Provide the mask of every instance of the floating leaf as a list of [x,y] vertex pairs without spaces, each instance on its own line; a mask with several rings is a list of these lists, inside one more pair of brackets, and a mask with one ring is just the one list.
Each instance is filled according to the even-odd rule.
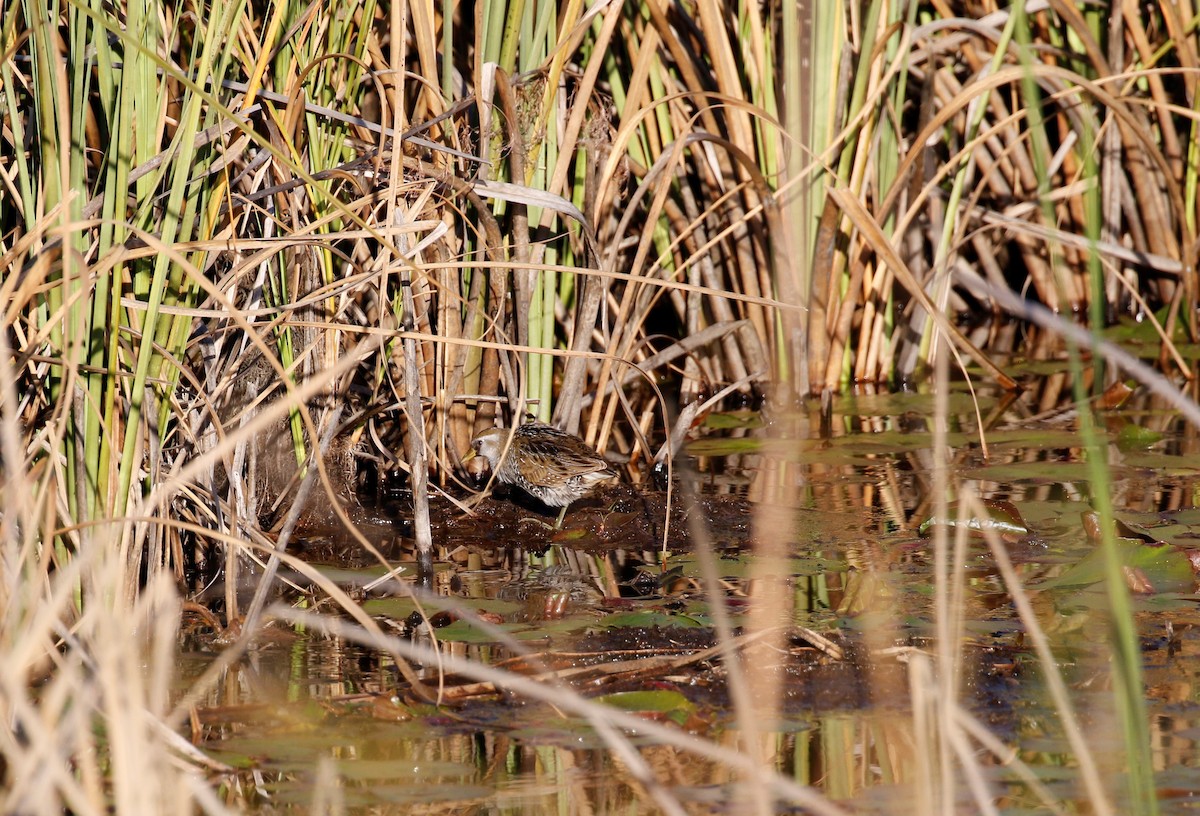
[[752,411],[733,411],[721,413],[711,413],[705,418],[703,423],[705,427],[720,430],[750,428],[758,428],[764,424],[760,413]]
[[1126,450],[1148,448],[1160,441],[1163,437],[1161,433],[1130,422],[1122,425],[1117,435],[1116,442],[1119,449]]
[[695,707],[683,694],[675,690],[661,689],[649,689],[614,693],[596,698],[596,702],[626,711],[659,715],[680,725],[686,722],[691,715]]
[[710,437],[689,442],[684,449],[691,456],[729,456],[739,454],[761,452],[765,440],[749,437],[737,438]]
[[[927,416],[930,411],[931,395],[905,391],[894,392],[847,394],[837,397],[834,404],[835,413],[845,416],[871,417],[898,416],[909,414]],[[978,404],[985,412],[995,400],[986,398],[978,402],[972,394],[957,389],[962,383],[951,384],[951,392],[948,396],[949,404],[947,409],[950,414],[973,414]]]
[[[1092,476],[1091,466],[1085,461],[1038,461],[1034,462],[1017,462],[994,464],[973,468],[968,468],[960,473],[961,478],[1006,483],[1060,484],[1066,482],[1082,481],[1087,482]],[[1123,468],[1114,467],[1110,469],[1114,480],[1124,477],[1128,471]]]
[[918,529],[919,535],[929,536],[934,526],[944,526],[955,528],[964,526],[973,533],[982,533],[987,530],[993,530],[1007,541],[1019,540],[1029,535],[1029,530],[1016,506],[1006,500],[980,500],[987,515],[980,517],[974,516],[962,519],[958,515],[958,503],[951,503],[947,509],[948,516],[941,519],[932,517],[923,522]]
[[[1122,568],[1132,589],[1136,591],[1160,593],[1167,592],[1191,592],[1196,585],[1190,560],[1186,553],[1173,546],[1149,544],[1136,539],[1121,538],[1114,542]],[[1059,576],[1047,580],[1033,587],[1040,590],[1084,586],[1100,582],[1105,577],[1104,553],[1101,548],[1096,548]]]
[[[460,619],[446,626],[437,629],[436,636],[439,641],[481,644],[498,642],[499,638],[492,630],[486,630],[464,619]],[[517,628],[524,628],[509,624],[496,627],[498,629],[505,630]]]
[[673,627],[693,628],[703,626],[701,622],[687,615],[671,614],[654,610],[620,613],[607,616],[600,622],[604,625],[610,627],[631,627],[636,628]]
[[[1123,538],[1135,538],[1151,544],[1169,544],[1186,549],[1195,549],[1200,541],[1200,509],[1191,508],[1167,513],[1136,513],[1123,511],[1115,513],[1115,528],[1117,536]],[[1085,530],[1092,541],[1100,541],[1098,516],[1093,513],[1084,515]]]
[[[432,616],[436,613],[445,610],[469,609],[481,614],[486,612],[507,616],[519,610],[521,605],[512,601],[500,599],[466,598],[446,598],[430,597],[421,599],[420,607],[428,615]],[[364,602],[361,607],[368,614],[374,616],[383,616],[402,621],[418,609],[417,603],[412,597],[404,596],[393,597],[372,599]]]

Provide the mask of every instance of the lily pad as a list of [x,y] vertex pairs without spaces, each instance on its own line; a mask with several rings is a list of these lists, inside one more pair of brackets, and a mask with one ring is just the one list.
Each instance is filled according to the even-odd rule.
[[1119,448],[1126,450],[1150,447],[1160,441],[1164,436],[1160,432],[1131,423],[1125,423],[1118,433],[1116,442]]
[[640,628],[663,627],[673,627],[692,628],[705,626],[707,623],[687,615],[670,613],[654,610],[644,610],[646,611],[626,612],[609,615],[602,619],[601,624],[610,627],[629,627]]
[[[477,612],[486,612],[502,615],[508,615],[520,610],[520,605],[512,601],[496,599],[449,597],[451,598],[422,598],[419,605],[420,609],[430,616],[437,612],[448,610],[453,611],[465,608]],[[373,616],[383,616],[398,620],[406,618],[418,610],[418,603],[414,598],[406,596],[371,599],[361,605],[366,613]]]
[[[1195,587],[1195,579],[1191,565],[1186,553],[1170,545],[1156,545],[1133,539],[1117,539],[1115,543],[1122,568],[1138,571],[1155,593],[1176,592],[1191,592]],[[1032,588],[1040,590],[1085,586],[1097,583],[1105,578],[1104,551],[1098,546],[1077,563],[1059,575],[1037,584]]]
[[643,690],[619,692],[599,697],[594,701],[625,711],[658,714],[679,724],[685,723],[695,707],[681,692],[667,689],[649,689]]
[[684,447],[687,454],[694,456],[730,456],[740,454],[761,452],[765,440],[753,437],[732,438],[720,437],[707,437],[707,438],[691,441]]
[[717,413],[708,414],[703,423],[705,427],[720,430],[762,427],[763,423],[761,414],[754,411],[735,411],[731,412]]
[[1117,520],[1133,533],[1154,541],[1190,548],[1200,547],[1200,509],[1192,508],[1166,513],[1144,513],[1118,512],[1114,514]]

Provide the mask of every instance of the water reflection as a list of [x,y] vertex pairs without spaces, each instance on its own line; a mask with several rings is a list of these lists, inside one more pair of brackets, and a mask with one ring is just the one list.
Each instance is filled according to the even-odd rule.
[[[936,672],[929,691],[908,666],[937,652],[931,545],[915,529],[933,510],[929,395],[863,393],[835,401],[832,415],[813,409],[772,416],[744,413],[727,419],[726,430],[696,440],[674,497],[667,551],[660,546],[667,497],[646,488],[602,495],[571,510],[565,530],[551,531],[522,521],[533,511],[507,500],[485,502],[474,519],[440,504],[435,515],[440,565],[435,591],[455,603],[411,599],[395,586],[365,594],[361,588],[382,571],[365,560],[337,559],[337,542],[323,550],[333,581],[352,590],[387,631],[428,643],[436,637],[444,653],[534,674],[584,668],[567,682],[590,695],[646,690],[681,692],[690,709],[641,709],[650,721],[677,723],[742,752],[752,752],[789,777],[866,812],[919,812],[931,738],[918,694],[951,696],[1038,771],[1041,795],[1004,755],[972,746],[999,808],[1037,809],[1046,794],[1070,804],[1080,797],[1074,758],[988,546],[978,539],[962,543],[955,666],[950,682]],[[494,812],[657,812],[656,792],[604,744],[593,728],[548,706],[498,692],[463,695],[456,706],[434,707],[413,698],[390,655],[333,638],[288,629],[228,668],[195,709],[193,738],[233,769],[226,777],[228,802],[251,812],[311,812],[315,801],[361,813],[411,813],[415,809]],[[1092,582],[1060,589],[1053,584],[1095,549],[1079,523],[1090,496],[1084,449],[1070,417],[1038,417],[1047,395],[1033,392],[1016,404],[963,390],[951,396],[950,439],[955,492],[1012,501],[1035,534],[1007,546],[1097,747],[1112,733],[1106,599]],[[1115,503],[1177,548],[1200,533],[1200,521],[1178,512],[1196,503],[1200,462],[1196,433],[1150,397],[1135,395],[1119,414],[1100,415]],[[1139,597],[1155,753],[1168,811],[1187,802],[1170,794],[1175,771],[1196,766],[1196,604],[1183,592]],[[776,646],[736,651],[740,671],[776,682],[781,699],[772,720],[741,727],[725,655],[688,664],[686,656],[713,647],[719,611],[738,633],[767,602],[787,626]],[[745,798],[729,765],[641,739],[637,750],[658,784],[694,813],[734,808]],[[207,666],[215,650],[197,634],[179,660],[185,686]],[[606,664],[679,655],[675,669],[603,674]],[[835,660],[805,641],[799,626],[836,637],[848,656]],[[1151,448],[1119,444],[1121,428],[1132,422],[1163,435]],[[433,687],[467,684],[431,662],[414,668]],[[333,610],[313,584],[281,597]],[[761,546],[769,538],[778,553],[766,574]],[[408,558],[403,538],[387,542],[398,561]],[[713,609],[713,576],[724,607]]]
[[[236,766],[251,762],[254,769],[228,775],[227,802],[242,809],[264,812],[305,812],[319,794],[353,812],[411,813],[416,805],[529,813],[610,812],[652,807],[641,782],[587,726],[549,710],[514,701],[470,705],[445,714],[398,721],[389,695],[396,682],[360,648],[336,640],[298,639],[292,647],[261,650],[254,661],[230,668],[226,683],[200,708],[205,750],[216,759]],[[820,683],[788,707],[779,729],[763,738],[762,754],[779,771],[848,799],[875,785],[907,778],[912,739],[894,714],[847,713],[849,684]],[[698,758],[675,747],[645,743],[640,754],[675,798],[707,809],[735,805],[741,795],[729,766]],[[737,721],[713,727],[721,742],[738,745]],[[323,766],[337,793],[316,790]],[[800,712],[817,708],[838,709],[839,713],[814,717]]]

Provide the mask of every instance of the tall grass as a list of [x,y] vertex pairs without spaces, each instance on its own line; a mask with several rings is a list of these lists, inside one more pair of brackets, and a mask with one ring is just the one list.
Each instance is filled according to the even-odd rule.
[[[1014,385],[990,359],[1012,348],[975,348],[951,318],[1012,310],[1005,294],[1019,291],[1064,314],[1085,314],[1092,330],[1130,314],[1162,325],[1164,373],[1191,378],[1171,342],[1195,335],[1197,32],[1172,3],[1150,6],[1147,18],[1064,3],[1025,2],[974,20],[955,4],[561,3],[305,3],[109,4],[7,2],[3,7],[0,245],[4,647],[16,660],[4,681],[4,744],[10,778],[8,809],[145,812],[220,808],[198,775],[157,754],[176,604],[169,582],[186,592],[220,573],[227,621],[242,613],[237,577],[255,562],[277,564],[296,520],[287,500],[301,482],[328,495],[326,517],[350,525],[360,471],[407,474],[420,521],[426,479],[447,487],[474,432],[533,413],[629,456],[634,480],[655,460],[680,408],[733,384],[734,401],[768,396],[779,407],[860,384],[919,381],[950,348],[985,365],[986,377]],[[1138,720],[1136,654],[1127,625],[1115,636],[1128,724]],[[781,467],[756,491],[795,503],[795,468]],[[787,588],[764,580],[775,601],[761,628],[789,620]],[[777,688],[757,687],[754,705],[770,713]],[[1130,728],[1129,755],[1144,757],[1144,733]],[[162,784],[133,791],[122,780],[152,777]],[[762,553],[761,576],[774,576],[776,552]],[[101,746],[85,722],[109,723]],[[757,521],[765,530],[780,521],[764,506]]]

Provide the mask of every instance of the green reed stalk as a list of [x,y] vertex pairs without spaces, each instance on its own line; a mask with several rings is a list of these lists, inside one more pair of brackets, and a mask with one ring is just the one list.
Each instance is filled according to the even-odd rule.
[[[1113,650],[1114,702],[1122,722],[1129,779],[1128,803],[1129,813],[1154,814],[1158,812],[1142,678],[1142,661],[1134,615],[1115,539],[1115,524],[1111,494],[1111,478],[1106,465],[1107,446],[1096,429],[1089,409],[1080,410],[1080,432],[1086,444],[1092,505],[1101,518],[1105,579],[1111,614],[1110,642]],[[1086,126],[1081,133],[1078,151],[1084,166],[1083,176],[1095,183],[1085,186],[1084,205],[1086,215],[1083,226],[1092,247],[1087,259],[1090,285],[1089,320],[1097,337],[1104,324],[1104,288],[1098,250],[1102,220],[1098,170],[1094,157],[1095,136]],[[1045,160],[1050,155],[1038,88],[1031,71],[1027,71],[1021,85],[1035,147],[1032,152],[1037,173],[1039,197],[1046,223],[1054,223],[1054,208],[1047,195],[1051,184]],[[1031,32],[1022,2],[1014,6],[1015,31],[1023,64],[1028,67],[1033,61]],[[1074,397],[1078,405],[1087,407],[1089,396],[1084,386],[1083,367],[1076,344],[1068,342],[1069,361],[1073,376]],[[1103,366],[1098,356],[1094,359],[1096,389],[1103,388]],[[1062,268],[1059,253],[1052,250],[1052,269]],[[1089,125],[1092,118],[1082,115],[1079,120]]]
[[[108,435],[103,432],[102,410],[108,418],[113,417],[112,400],[115,396],[115,381],[105,363],[112,360],[117,337],[110,332],[111,346],[105,342],[104,335],[86,331],[73,340],[82,346],[82,360],[88,368],[82,373],[83,389],[88,396],[78,419],[85,496],[80,501],[87,506],[78,508],[82,518],[96,518],[103,512],[100,506],[107,494],[108,467],[111,450]],[[76,327],[107,327],[110,313],[108,307],[119,280],[105,270],[86,295],[80,292],[84,300],[78,306],[89,313]],[[73,144],[86,144],[86,127],[88,100],[93,81],[90,72],[76,69],[70,77],[70,115]],[[96,31],[84,11],[72,5],[65,10],[71,22],[69,47],[72,54],[84,59]],[[83,150],[70,150],[71,178],[82,182],[86,175]],[[82,231],[72,230],[72,244],[83,240]],[[130,25],[141,23],[131,7]],[[101,76],[97,82],[107,85]]]
[[[25,203],[26,231],[47,230],[31,252],[42,254],[44,288],[30,318],[37,329],[49,328],[49,353],[57,359],[49,370],[46,397],[55,410],[56,446],[62,453],[67,506],[74,518],[87,519],[95,505],[97,471],[94,467],[98,422],[84,422],[85,413],[95,405],[98,394],[87,389],[95,384],[82,376],[78,366],[91,358],[89,321],[92,310],[91,288],[84,260],[88,244],[76,225],[82,220],[84,198],[77,191],[86,190],[84,155],[74,146],[85,144],[81,103],[75,98],[88,84],[81,67],[85,57],[83,36],[72,31],[67,47],[75,50],[72,70],[64,70],[57,35],[63,10],[59,3],[26,2],[22,16],[28,24],[32,73],[30,91],[37,132],[27,169],[29,193]],[[67,539],[58,535],[53,542],[60,564],[68,559]],[[14,104],[6,121],[20,119],[22,106]],[[57,251],[46,249],[50,242],[58,243]],[[76,604],[80,603],[78,583],[75,588]],[[79,422],[61,420],[74,415]]]
[[[1111,477],[1106,464],[1108,445],[1094,425],[1090,411],[1080,410],[1080,435],[1086,440],[1092,505],[1101,519],[1104,576],[1109,602],[1110,625],[1109,636],[1113,655],[1114,701],[1121,720],[1129,785],[1126,813],[1153,816],[1159,812],[1155,785],[1153,760],[1142,670],[1142,656],[1135,617],[1116,540]],[[1088,395],[1082,385],[1082,365],[1076,348],[1071,348],[1071,362],[1075,377],[1075,397],[1080,405],[1085,405]]]
[[[1024,72],[1021,82],[1021,98],[1027,114],[1027,124],[1032,144],[1030,155],[1033,162],[1037,181],[1037,196],[1044,224],[1056,224],[1054,204],[1049,195],[1053,181],[1048,173],[1048,161],[1053,154],[1046,128],[1046,120],[1042,108],[1042,96],[1031,68],[1037,57],[1033,47],[1033,28],[1025,9],[1024,0],[1020,0],[1011,7],[1009,20],[1013,36],[1018,44],[1018,56]],[[1063,265],[1061,249],[1051,241],[1047,247],[1055,285],[1062,296],[1066,291],[1062,283]]]
[[1183,215],[1189,232],[1195,234],[1198,226],[1196,218],[1197,202],[1197,190],[1200,185],[1200,93],[1194,96],[1191,112],[1184,183],[1185,203],[1185,211]]
[[[951,287],[951,277],[948,267],[951,244],[960,224],[958,216],[966,182],[976,164],[974,154],[967,155],[956,172],[946,206],[945,220],[933,264],[933,269],[937,282],[933,299],[941,309],[945,310]],[[1007,50],[1016,30],[1024,31],[1027,37],[1028,31],[1023,10],[1023,0],[1019,0],[1011,9],[992,56],[988,72],[993,75],[1003,65]],[[1034,151],[1040,158],[1050,155],[1040,114],[1033,113],[1038,107],[1036,85],[1030,85],[1026,90],[1026,103],[1030,109],[1031,129],[1035,132],[1034,143],[1042,148]],[[975,108],[963,135],[963,143],[968,144],[976,138],[987,111],[991,89],[985,87],[975,102]],[[933,324],[929,321],[922,336],[920,357],[927,360],[932,347]],[[1052,207],[1041,194],[1043,187],[1050,188],[1043,158],[1038,169],[1039,193],[1044,207]],[[1032,82],[1032,74],[1026,75]]]
[[[1111,475],[1107,466],[1108,445],[1095,425],[1092,413],[1087,409],[1079,411],[1080,433],[1086,444],[1092,507],[1099,515],[1101,522],[1104,575],[1110,610],[1109,638],[1113,656],[1114,700],[1122,725],[1129,784],[1127,813],[1154,816],[1159,812],[1147,709],[1144,692],[1142,655],[1135,616],[1120,554],[1117,547]],[[1086,186],[1084,194],[1085,217],[1084,225],[1091,248],[1088,254],[1088,267],[1091,291],[1089,317],[1093,332],[1099,340],[1105,317],[1104,283],[1098,246],[1103,218],[1098,168],[1095,159],[1095,134],[1086,126],[1079,133],[1079,150],[1084,162],[1084,177],[1096,182]],[[1078,348],[1068,343],[1075,401],[1082,407],[1088,400]],[[1101,357],[1093,355],[1095,388],[1103,388]]]
[[[175,266],[167,255],[160,253],[149,266],[135,274],[135,291],[146,291],[141,336],[135,359],[134,378],[128,397],[127,431],[120,461],[115,507],[120,513],[126,506],[139,460],[140,426],[149,407],[146,403],[148,381],[163,374],[163,361],[155,349],[155,339],[164,342],[180,333],[172,331],[170,318],[160,319],[162,305],[178,303],[189,271]],[[164,169],[168,191],[161,217],[154,230],[166,246],[193,239],[194,216],[204,208],[210,186],[192,184],[193,174],[201,175],[214,156],[209,149],[199,153],[195,147],[197,134],[216,117],[199,93],[184,91],[177,131],[174,135],[170,159]],[[223,34],[233,30],[242,13],[243,2],[215,3],[210,18],[196,20],[200,29],[189,64],[194,66],[194,77],[211,77],[218,83],[229,63],[228,57],[237,39]],[[150,218],[151,209],[147,200],[139,213],[144,218]],[[163,81],[162,93],[174,91],[174,83]],[[169,397],[163,390],[155,390],[156,399],[165,400]],[[201,269],[203,256],[194,256]],[[206,35],[203,28],[206,21],[210,26]],[[139,45],[125,40],[127,47]]]
[[[106,120],[114,124],[111,134],[110,147],[104,157],[102,222],[98,236],[98,258],[108,257],[125,242],[129,234],[126,208],[129,195],[141,202],[152,193],[152,178],[144,176],[130,189],[130,172],[140,163],[149,160],[155,152],[150,143],[153,133],[149,128],[134,128],[134,109],[150,110],[156,82],[154,68],[139,49],[127,49],[124,55],[114,54],[104,29],[86,18],[78,28],[100,34],[94,37],[99,95],[104,105]],[[100,439],[94,483],[97,497],[107,496],[111,464],[124,426],[116,413],[121,368],[118,356],[119,329],[122,325],[124,313],[120,306],[122,283],[129,267],[119,260],[112,270],[104,268],[97,277],[92,323],[110,337],[106,348],[98,344],[89,356],[89,392],[99,395],[100,416],[89,409],[83,420],[87,435],[107,423],[109,430]],[[153,19],[148,19],[143,5],[133,4],[128,9],[127,32],[147,49],[153,47],[158,38]],[[92,15],[99,18],[105,11],[98,1],[90,5]],[[106,505],[102,512],[111,515],[115,508]],[[103,78],[116,78],[117,82],[104,82]],[[122,63],[119,73],[114,65]],[[93,514],[101,509],[93,506]]]
[[[858,62],[855,68],[854,79],[847,108],[846,121],[852,121],[863,108],[871,77],[871,69],[873,53],[880,19],[883,12],[883,0],[874,0],[866,8],[862,24],[862,41],[858,49]],[[854,138],[854,134],[847,134],[847,139],[842,150],[837,169],[838,178],[841,183],[848,184],[850,177],[850,171],[858,159],[858,144]],[[863,127],[869,127],[869,120],[865,120]]]
[[[891,189],[896,180],[903,141],[905,134],[896,130],[897,121],[892,116],[880,115],[878,124],[879,142],[877,169],[877,189],[881,191]],[[899,53],[899,32],[888,39],[885,54],[885,64],[890,65],[899,59],[903,65],[892,85],[890,96],[892,111],[902,111],[907,101],[909,73],[909,53]],[[895,297],[888,291],[885,302],[881,306],[884,316],[881,328],[886,338],[890,340],[894,337],[895,315]],[[896,222],[896,212],[888,212],[882,226],[885,235],[892,237]],[[905,24],[910,30],[916,23],[918,3],[909,3]],[[900,22],[900,8],[891,8],[888,24]],[[873,327],[864,325],[862,332],[874,331]],[[893,369],[889,374],[889,379],[895,374]]]
[[[838,97],[842,93],[840,69],[849,35],[845,27],[846,3],[814,3],[810,14],[808,40],[804,41],[799,31],[792,34],[785,31],[784,49],[803,47],[804,51],[788,59],[790,65],[807,57],[809,70],[803,86],[793,85],[795,98],[788,101],[788,109],[797,111],[799,130],[791,131],[800,143],[792,152],[793,175],[817,157],[823,157],[851,114],[845,100]],[[777,356],[782,371],[797,370],[797,383],[802,393],[823,387],[826,361],[824,351],[827,347],[824,305],[810,300],[815,287],[824,283],[814,280],[812,264],[820,222],[826,201],[826,186],[843,177],[835,166],[833,172],[837,178],[831,180],[827,163],[804,181],[793,212],[788,216],[795,228],[795,273],[797,290],[811,310],[803,322],[807,324],[807,360],[786,361],[786,343],[779,342]],[[782,331],[784,320],[777,321],[777,331]],[[810,381],[815,375],[821,381]]]
[[[877,168],[877,190],[890,190],[895,181],[900,159],[901,146],[904,134],[896,130],[897,121],[889,116],[881,115],[877,126],[880,146]],[[885,51],[885,64],[889,65],[899,60],[903,66],[894,80],[889,97],[893,111],[902,111],[907,100],[909,73],[909,53],[899,51],[900,35],[897,31],[888,39]],[[912,28],[916,21],[918,3],[909,3],[906,17],[903,21],[908,28]],[[896,213],[888,212],[882,225],[886,235],[891,236],[896,220]],[[888,25],[901,22],[900,8],[890,7]]]
[[[513,0],[510,6],[501,1],[484,3],[485,13],[485,26],[490,24],[494,30],[485,35],[485,53],[491,61],[496,61],[504,71],[510,74],[514,72],[517,62],[519,44],[524,40],[524,28],[527,14],[526,9],[526,0]],[[499,20],[503,21],[502,27],[493,23]],[[502,35],[500,39],[496,39],[497,33]]]
[[[509,56],[515,51],[517,69],[524,75],[544,66],[546,59],[551,60],[542,91],[540,105],[533,105],[536,85],[526,86],[527,98],[531,107],[527,119],[509,126],[521,127],[526,153],[524,177],[513,181],[541,190],[548,186],[550,170],[557,160],[558,132],[555,113],[558,87],[563,56],[559,52],[557,8],[553,2],[536,2],[519,4],[519,25],[513,33],[519,36],[519,49],[515,38],[506,36],[503,54]],[[529,345],[552,349],[555,344],[555,324],[554,309],[557,296],[557,276],[552,273],[537,273],[530,297],[528,316]],[[553,407],[553,359],[550,355],[530,354],[525,356],[526,398],[535,403],[530,409],[540,420],[548,421]],[[542,216],[542,208],[528,207],[527,216],[531,228],[537,226]],[[568,3],[561,28],[568,29],[573,22],[572,9],[578,10],[578,3]],[[556,248],[547,246],[544,257],[547,263],[557,263],[559,259]]]

